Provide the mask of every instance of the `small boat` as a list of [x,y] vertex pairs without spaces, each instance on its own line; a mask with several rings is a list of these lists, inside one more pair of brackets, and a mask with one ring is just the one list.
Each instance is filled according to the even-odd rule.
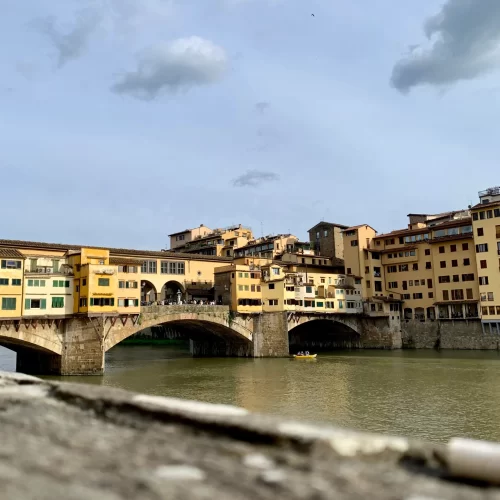
[[317,356],[317,354],[309,354],[307,355],[293,355],[294,358],[299,359],[315,359]]

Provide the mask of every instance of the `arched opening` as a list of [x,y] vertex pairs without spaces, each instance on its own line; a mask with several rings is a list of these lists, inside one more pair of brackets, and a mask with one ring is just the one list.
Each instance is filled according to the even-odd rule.
[[[168,345],[168,342],[155,342],[155,340],[166,341],[170,339],[177,345],[184,343],[194,357],[251,357],[253,353],[253,345],[252,341],[231,328],[211,321],[192,319],[182,319],[167,322],[149,327],[139,331],[106,349],[111,351],[116,345],[125,344],[146,344],[146,338],[150,339],[152,345],[159,344]],[[142,342],[134,342],[133,339],[142,339]]]
[[289,349],[291,354],[301,351],[308,351],[312,353],[329,351],[341,349],[356,349],[361,347],[360,335],[351,328],[341,323],[330,320],[313,320],[298,326],[289,331]]
[[413,310],[410,308],[405,308],[404,311],[404,320],[408,321],[413,319]]
[[415,308],[415,320],[423,322],[425,321],[425,312],[424,308],[420,307],[416,307],[418,308]]
[[19,339],[4,338],[0,337],[0,369],[9,370],[35,375],[60,374],[62,356],[51,351]]
[[146,280],[141,280],[141,301],[142,303],[146,303],[153,302],[157,300],[157,291],[154,285],[150,282]]
[[184,287],[178,281],[172,280],[164,284],[161,290],[160,300],[165,300],[170,303],[175,304],[182,300],[182,301],[186,300]]

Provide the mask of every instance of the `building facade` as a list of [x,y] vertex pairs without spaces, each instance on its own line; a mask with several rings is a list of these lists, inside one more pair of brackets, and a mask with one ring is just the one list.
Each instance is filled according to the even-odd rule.
[[318,254],[329,257],[333,259],[343,259],[344,257],[343,231],[348,228],[347,226],[339,224],[321,221],[308,231],[309,235],[309,239],[312,249]]

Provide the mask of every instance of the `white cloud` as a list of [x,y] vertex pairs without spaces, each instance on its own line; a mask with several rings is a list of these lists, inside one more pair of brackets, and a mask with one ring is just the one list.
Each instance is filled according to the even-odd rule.
[[169,42],[162,43],[144,50],[138,55],[138,65],[136,70],[124,74],[120,81],[113,86],[112,90],[117,93],[128,94],[138,99],[145,100],[151,100],[163,93],[174,93],[180,90],[186,90],[194,86],[206,85],[219,81],[223,76],[227,67],[227,57],[224,49],[203,38],[193,36],[186,38],[182,38]]
[[77,14],[73,27],[67,33],[63,33],[61,29],[57,26],[55,18],[49,17],[35,21],[35,26],[49,39],[56,49],[58,53],[58,67],[61,68],[68,62],[78,58],[84,53],[91,35],[98,27],[102,19],[100,14],[94,9],[89,8],[81,11]]
[[415,45],[411,46],[407,55],[394,65],[391,80],[392,85],[401,92],[406,93],[413,87],[426,84],[440,86],[449,85],[462,80],[470,80],[482,75],[498,67],[500,62],[500,0],[447,0],[438,14],[428,19],[424,26],[424,31],[429,41],[429,46]]
[[269,172],[256,170],[249,170],[245,173],[232,180],[233,185],[237,187],[255,187],[268,182],[278,181],[280,179],[279,175],[273,172]]

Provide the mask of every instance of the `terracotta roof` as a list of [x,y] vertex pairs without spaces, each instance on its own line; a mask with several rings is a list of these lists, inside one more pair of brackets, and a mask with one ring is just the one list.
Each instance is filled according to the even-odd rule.
[[141,266],[142,264],[142,260],[135,259],[123,257],[110,257],[109,261],[111,266],[112,265],[132,265]]
[[9,258],[19,259],[23,259],[26,257],[18,251],[14,249],[4,248],[0,248],[0,257]]
[[91,248],[109,250],[111,254],[124,256],[125,255],[151,257],[165,258],[169,257],[177,259],[192,260],[205,260],[227,262],[232,261],[232,258],[215,256],[208,256],[197,254],[188,254],[166,251],[156,251],[114,248],[90,245],[75,245],[55,243],[50,243],[15,240],[8,240],[0,239],[0,247],[29,248],[67,250],[79,250],[82,248]]
[[368,251],[376,253],[386,254],[389,253],[396,253],[402,251],[412,250],[416,248],[417,247],[416,243],[423,243],[427,241],[427,242],[430,240],[423,240],[419,242],[415,242],[410,245],[403,246],[395,248],[378,250],[374,249],[368,249]]
[[470,225],[472,224],[472,219],[471,217],[467,217],[465,218],[447,221],[431,227],[428,228],[434,231],[434,230],[438,230],[443,228],[454,227],[458,227]]
[[[407,229],[394,230],[392,232],[379,235],[378,235],[373,239],[378,239],[391,237],[398,236],[411,235],[416,234],[414,235],[420,234],[429,233],[431,229],[432,228],[426,227],[425,228]],[[437,227],[439,226],[434,226]]]
[[312,231],[318,227],[319,226],[324,225],[342,228],[347,228],[348,226],[342,224],[334,223],[323,221],[322,221],[318,223],[310,229],[307,232]]
[[471,210],[475,210],[483,208],[490,208],[498,206],[500,206],[500,200],[496,201],[494,201],[487,203],[481,203],[471,207]]

